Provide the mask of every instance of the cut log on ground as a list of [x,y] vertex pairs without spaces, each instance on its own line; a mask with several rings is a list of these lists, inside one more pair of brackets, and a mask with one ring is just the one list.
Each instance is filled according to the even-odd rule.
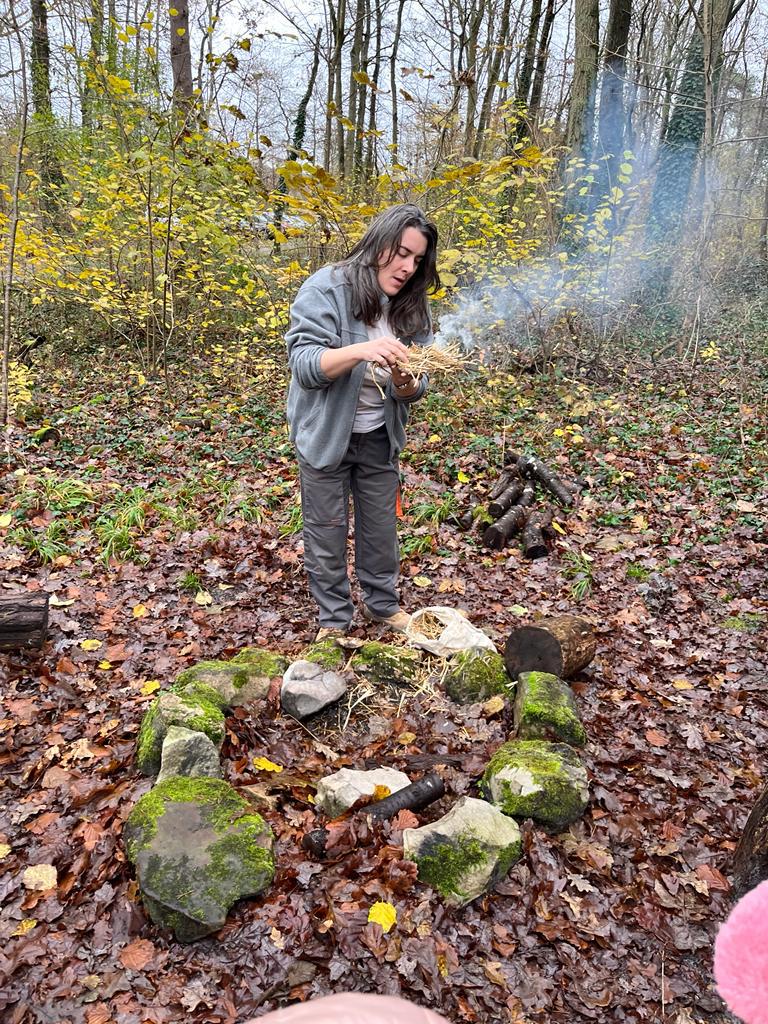
[[515,466],[510,467],[502,470],[491,490],[489,496],[491,500],[495,500],[512,485],[515,480],[520,480],[520,474]]
[[49,595],[24,591],[0,592],[0,650],[11,650],[23,648],[40,648],[45,641],[47,633]]
[[499,519],[487,527],[483,535],[483,542],[487,547],[497,550],[502,550],[513,535],[521,530],[527,519],[528,513],[527,509],[518,504],[514,506]]
[[768,788],[766,788],[751,811],[734,856],[734,896],[738,898],[768,878]]
[[521,545],[526,558],[535,559],[546,556],[548,552],[548,547],[543,533],[552,525],[553,512],[549,509],[531,513],[522,532]]
[[517,463],[518,468],[523,476],[540,481],[554,496],[563,506],[571,506],[574,502],[573,494],[560,478],[538,459],[532,456],[522,456]]
[[[353,814],[367,814],[379,820],[393,817],[402,810],[419,810],[441,798],[445,793],[445,784],[437,772],[431,772],[419,780],[381,800],[366,805],[354,811]],[[328,829],[319,827],[306,832],[302,840],[302,845],[316,860],[325,858]]]
[[489,504],[488,509],[489,515],[497,519],[506,513],[522,497],[525,485],[521,479],[513,480],[511,484]]
[[541,671],[553,674],[562,679],[566,679],[578,672],[591,662],[595,655],[596,639],[591,624],[578,616],[565,615],[549,619],[543,619],[535,625],[514,628],[510,634],[505,647],[505,662],[507,670],[512,679],[516,679],[522,672]]

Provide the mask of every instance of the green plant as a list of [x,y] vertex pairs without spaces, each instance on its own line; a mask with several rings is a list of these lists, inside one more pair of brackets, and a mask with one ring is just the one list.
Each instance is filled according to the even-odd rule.
[[447,492],[440,498],[431,498],[423,497],[411,503],[408,512],[410,518],[414,525],[429,524],[437,526],[454,516],[458,511],[458,502],[453,492]]
[[181,575],[177,581],[177,586],[180,590],[188,593],[195,594],[204,589],[202,580],[195,572],[190,570]]
[[402,557],[411,557],[415,555],[423,554],[432,552],[434,548],[434,538],[429,534],[415,534],[407,533],[400,538],[400,549]]
[[626,566],[626,574],[627,578],[643,581],[649,577],[651,571],[647,567],[634,563],[633,563]]
[[50,563],[56,558],[69,552],[69,541],[67,525],[63,520],[54,520],[44,529],[39,531],[28,527],[22,527],[9,533],[8,540],[37,557],[42,564]]
[[279,526],[279,532],[281,536],[290,536],[299,533],[303,528],[303,519],[301,505],[298,502],[291,507],[287,519]]
[[593,573],[593,560],[586,554],[572,550],[567,550],[563,556],[563,574],[565,578],[572,581],[570,591],[574,600],[581,601],[592,592],[594,582]]

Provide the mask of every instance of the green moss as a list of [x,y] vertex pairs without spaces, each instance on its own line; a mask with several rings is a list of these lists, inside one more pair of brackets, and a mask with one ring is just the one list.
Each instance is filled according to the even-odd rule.
[[721,627],[739,632],[754,632],[759,631],[764,621],[763,615],[756,613],[745,613],[740,616],[732,616],[725,619],[721,622]]
[[326,638],[310,645],[301,655],[301,659],[311,662],[331,671],[336,670],[344,665],[347,656],[344,650],[331,638]]
[[[248,814],[237,821],[237,832],[230,832],[213,845],[210,852],[210,863],[206,871],[207,878],[223,884],[231,878],[233,871],[233,863],[241,865],[241,869],[257,879],[262,876],[273,876],[275,868],[275,860],[271,848],[270,829],[262,818],[256,814]],[[261,891],[262,886],[254,885],[254,892]],[[269,846],[262,845],[266,838]]]
[[[126,844],[129,859],[134,862],[139,851],[148,845],[156,834],[158,820],[162,815],[166,804],[170,802],[183,803],[197,803],[206,806],[205,822],[217,832],[233,821],[251,812],[250,805],[226,781],[204,777],[176,776],[156,785],[136,803],[126,822],[128,832],[133,834]],[[259,815],[250,815],[261,822],[262,830],[266,827]]]
[[419,654],[409,649],[379,642],[370,642],[363,645],[356,653],[350,663],[354,672],[365,677],[375,683],[392,683],[398,685],[409,685],[415,680],[421,661]]
[[[143,717],[137,740],[137,761],[140,771],[146,774],[152,774],[159,769],[159,758],[157,734],[158,733],[157,718],[159,698],[155,698],[152,704]],[[158,763],[153,767],[155,761]]]
[[588,795],[586,771],[572,748],[562,743],[551,743],[541,740],[516,740],[505,744],[494,754],[482,778],[481,787],[487,799],[505,813],[517,818],[531,817],[552,831],[560,831],[583,814],[588,802]]
[[452,699],[463,704],[484,700],[495,694],[509,694],[514,688],[514,683],[508,676],[503,659],[496,651],[475,648],[458,652],[449,662],[449,671],[445,679],[445,689]]
[[248,668],[248,674],[243,682],[239,684],[242,688],[249,676],[254,674],[272,679],[278,676],[282,676],[288,666],[288,660],[278,653],[258,648],[245,648],[236,655],[231,664],[246,664]]
[[225,728],[225,720],[220,706],[209,700],[193,695],[187,689],[180,692],[173,690],[160,695],[146,713],[140,729],[137,747],[137,764],[142,774],[153,775],[159,771],[161,760],[162,744],[168,729],[172,724],[206,734],[217,747],[222,744]]
[[[221,710],[225,710],[228,706],[222,695],[215,688],[197,679],[196,668],[184,670],[178,675],[170,691],[189,698],[195,701],[201,700],[214,705]],[[205,665],[213,665],[219,663],[212,662],[201,664]]]
[[[432,885],[444,898],[451,900],[456,896],[462,903],[471,896],[462,886],[463,880],[476,869],[486,865],[491,855],[485,845],[470,829],[451,839],[450,843],[436,840],[424,844],[417,856],[419,879]],[[494,880],[503,877],[520,857],[522,845],[518,840],[492,855],[497,858],[496,865],[487,885],[492,885]]]
[[578,716],[575,699],[568,685],[550,673],[534,671],[520,674],[515,707],[515,723],[519,739],[552,739],[582,747],[587,739],[585,730]]

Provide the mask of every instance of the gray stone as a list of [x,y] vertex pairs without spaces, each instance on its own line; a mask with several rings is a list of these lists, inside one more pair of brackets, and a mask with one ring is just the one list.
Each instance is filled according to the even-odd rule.
[[236,900],[257,895],[271,884],[275,870],[273,850],[274,838],[268,825],[228,783],[217,779],[175,777],[157,785],[138,801],[126,822],[124,833],[129,860],[135,865],[143,901],[153,921],[159,926],[171,928],[180,942],[194,941],[223,927],[228,910]]
[[256,700],[265,699],[269,692],[272,679],[283,675],[288,661],[279,654],[260,648],[245,648],[231,661],[204,661],[184,670],[177,676],[173,689],[177,692],[183,692],[203,695],[207,699],[217,701],[221,707],[237,707]]
[[222,774],[218,750],[209,738],[203,733],[176,726],[170,726],[163,741],[160,772],[157,778],[157,784],[175,776],[220,778]]
[[362,797],[374,795],[377,787],[385,787],[391,794],[409,785],[411,781],[406,774],[394,769],[385,767],[367,771],[361,771],[344,768],[324,778],[318,783],[315,798],[315,807],[331,818],[338,817],[355,804]]
[[513,740],[500,747],[493,756],[482,778],[481,787],[487,798],[504,813],[519,818],[531,818],[552,832],[560,832],[583,814],[589,799],[587,774],[585,768],[571,747],[561,743],[552,743],[541,740]]
[[336,672],[324,669],[322,665],[309,661],[299,660],[290,665],[284,675],[281,690],[281,702],[283,710],[294,718],[302,719],[314,714],[343,697],[348,689],[346,679]]
[[419,879],[432,885],[450,906],[463,906],[484,893],[507,874],[508,870],[520,857],[522,844],[520,830],[516,822],[485,801],[463,796],[447,814],[436,822],[417,829],[406,829],[403,833],[405,857],[418,863]]
[[[225,719],[220,705],[199,691],[189,692],[166,691],[158,696],[145,714],[140,728],[137,745],[137,766],[144,775],[155,775],[160,767],[162,746],[169,728],[174,725],[205,734],[219,750],[223,741],[225,729]],[[213,692],[206,688],[206,694]]]
[[538,671],[520,673],[514,707],[514,724],[518,739],[544,739],[563,742],[576,746],[584,746],[586,742],[586,733],[578,714],[575,698],[568,684],[552,674]]

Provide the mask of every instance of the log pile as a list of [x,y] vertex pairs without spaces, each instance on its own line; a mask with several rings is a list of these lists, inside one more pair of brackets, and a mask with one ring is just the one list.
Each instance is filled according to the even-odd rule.
[[487,514],[493,521],[486,528],[483,535],[483,542],[487,547],[501,551],[513,536],[520,534],[522,549],[526,557],[533,559],[545,556],[548,552],[547,538],[551,536],[553,513],[550,507],[534,508],[537,495],[537,485],[541,486],[563,506],[568,507],[575,503],[574,490],[566,484],[537,457],[526,455],[512,455],[491,491]]

